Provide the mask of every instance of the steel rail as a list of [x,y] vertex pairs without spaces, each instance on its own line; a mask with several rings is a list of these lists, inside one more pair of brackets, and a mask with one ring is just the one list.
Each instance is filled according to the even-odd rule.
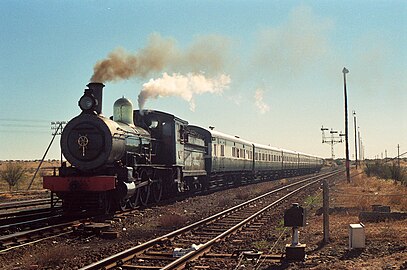
[[47,199],[38,199],[21,201],[17,201],[2,203],[0,205],[0,210],[6,210],[15,208],[19,208],[33,206],[48,204],[52,203],[50,198],[45,198]]
[[62,207],[54,207],[53,209],[49,208],[44,208],[34,209],[17,212],[15,212],[0,214],[0,226],[18,223],[19,222],[28,221],[34,219],[43,217],[47,217],[56,213],[60,212],[62,209]]
[[[5,249],[0,249],[0,253],[6,252],[6,251],[30,244],[45,240],[54,237],[64,234],[71,233],[74,231],[70,227],[81,224],[79,220],[75,220],[73,221],[67,222],[59,224],[52,225],[40,228],[27,231],[19,232],[8,235],[0,236],[0,248],[6,247]],[[7,246],[11,245],[13,243],[18,243],[18,239],[29,239],[36,235],[46,235],[46,236],[40,239],[38,239],[19,245],[7,248]],[[56,235],[47,235],[48,232],[55,232],[56,229],[63,232]]]
[[[266,193],[243,203],[230,208],[211,216],[194,223],[182,228],[159,237],[148,241],[139,245],[123,251],[111,256],[91,264],[80,269],[81,270],[108,269],[119,266],[123,265],[123,263],[128,261],[134,258],[139,253],[167,239],[172,238],[183,233],[191,230],[211,221],[215,220],[225,215],[233,212],[238,209],[246,206],[253,202],[261,199],[272,194],[288,188],[294,186],[317,179],[313,182],[317,182],[334,175],[339,173],[343,171],[335,171],[333,172],[328,172],[321,175],[313,176],[288,185],[285,185],[281,187]],[[184,256],[193,256],[198,251],[204,250],[204,247],[200,247],[196,252],[186,254]],[[174,260],[174,265],[181,262],[181,258],[175,261]]]
[[273,202],[237,224],[232,227],[199,247],[195,250],[188,253],[167,265],[167,266],[161,268],[162,270],[175,269],[179,269],[185,265],[189,261],[196,259],[201,256],[206,252],[210,250],[213,245],[220,240],[232,234],[245,225],[256,218],[261,215],[272,207],[289,197],[302,190],[309,186],[321,181],[322,180],[327,178],[331,176],[325,176],[320,179],[315,180],[300,187],[292,191]]
[[55,235],[53,235],[46,237],[35,240],[22,244],[15,246],[10,247],[2,250],[0,250],[0,253],[4,253],[11,250],[19,248],[24,246],[31,245],[35,243],[37,243],[46,240],[58,237],[64,235],[69,234],[75,232],[72,230],[68,230],[70,231],[63,232],[59,234]]
[[0,230],[9,229],[15,227],[32,224],[39,223],[37,222],[49,221],[53,219],[55,219],[63,217],[63,215],[61,214],[54,214],[53,216],[43,217],[31,220],[19,222],[11,224],[2,225],[0,226]]

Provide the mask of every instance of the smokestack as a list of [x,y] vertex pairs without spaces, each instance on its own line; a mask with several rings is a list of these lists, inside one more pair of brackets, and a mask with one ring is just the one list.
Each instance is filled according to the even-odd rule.
[[103,89],[105,85],[102,83],[95,82],[91,82],[86,86],[90,89],[86,89],[85,92],[88,92],[94,96],[97,101],[97,103],[95,111],[99,114],[103,113],[102,112],[102,103]]

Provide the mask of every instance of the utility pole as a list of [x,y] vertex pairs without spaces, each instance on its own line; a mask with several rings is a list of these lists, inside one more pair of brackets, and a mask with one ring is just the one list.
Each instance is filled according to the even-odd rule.
[[364,159],[362,158],[363,154],[361,141],[360,131],[360,128],[358,125],[358,141],[359,157],[359,162],[360,162]]
[[[48,152],[56,136],[62,133],[63,125],[67,123],[63,121],[59,121],[57,122],[51,122],[52,127],[51,128],[52,130],[56,130],[52,133],[53,136],[42,158],[35,172],[27,189],[29,191],[35,178],[42,164],[45,159]],[[61,154],[61,165],[62,163],[62,152]]]
[[[63,131],[64,125],[68,122],[64,121],[57,121],[55,122],[51,122],[51,130],[54,130],[52,134],[54,136],[63,134],[62,133],[62,129]],[[60,164],[62,165],[63,159],[62,149],[61,148],[60,160]]]
[[344,92],[345,112],[345,140],[346,160],[346,174],[347,182],[350,183],[350,172],[349,155],[349,151],[348,132],[348,111],[347,98],[346,79],[346,74],[349,73],[349,70],[348,70],[344,67],[342,71],[343,72],[344,84]]
[[323,227],[324,243],[329,243],[329,186],[326,180],[323,180]]
[[358,150],[357,143],[358,145],[357,137],[357,133],[356,126],[357,128],[356,119],[356,113],[353,109],[354,123],[354,128],[355,144],[355,157],[356,169],[358,169]]

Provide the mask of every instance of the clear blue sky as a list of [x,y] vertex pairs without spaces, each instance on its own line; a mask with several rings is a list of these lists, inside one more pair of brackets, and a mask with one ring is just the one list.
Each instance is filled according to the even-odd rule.
[[[151,37],[157,37],[174,45],[181,54],[194,48],[212,48],[219,61],[218,70],[208,72],[204,64],[201,71],[209,80],[223,74],[231,80],[217,93],[194,94],[193,98],[195,109],[191,110],[191,103],[178,96],[151,98],[146,101],[145,108],[167,111],[194,124],[207,127],[212,124],[217,130],[257,142],[326,157],[330,157],[330,146],[321,142],[321,125],[344,131],[343,86],[342,68],[346,67],[350,71],[347,77],[349,112],[356,111],[365,150],[365,157],[371,158],[387,150],[389,156],[396,156],[398,143],[404,153],[407,149],[407,1],[162,1],[25,1],[3,0],[0,4],[0,94],[0,159],[40,159],[51,139],[50,121],[70,120],[80,112],[77,102],[93,73],[93,66],[118,47],[136,55],[148,46]],[[123,95],[132,100],[137,108],[137,98],[145,83],[162,78],[163,74],[183,76],[191,74],[187,66],[167,65],[158,71],[124,80],[105,82],[103,109],[104,115],[111,115],[113,102]],[[351,117],[349,123],[351,158],[354,152],[353,122]],[[50,151],[48,158],[59,158],[59,138]],[[344,144],[335,146],[336,157],[343,157],[345,153]]]

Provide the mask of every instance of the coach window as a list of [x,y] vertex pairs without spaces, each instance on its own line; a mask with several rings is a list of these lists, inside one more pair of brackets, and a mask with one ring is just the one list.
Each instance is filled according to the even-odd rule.
[[217,156],[217,144],[214,144],[214,156]]
[[221,145],[220,151],[222,152],[220,154],[223,158],[224,154],[224,145]]

